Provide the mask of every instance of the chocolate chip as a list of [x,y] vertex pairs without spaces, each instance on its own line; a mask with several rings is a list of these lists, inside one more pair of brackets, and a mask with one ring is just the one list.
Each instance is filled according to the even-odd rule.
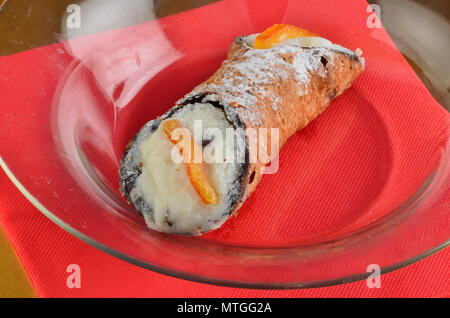
[[251,184],[254,180],[256,173],[256,171],[253,171],[251,175],[249,180],[249,184]]
[[210,139],[204,138],[202,140],[202,146],[205,147],[213,141],[215,136],[213,134]]

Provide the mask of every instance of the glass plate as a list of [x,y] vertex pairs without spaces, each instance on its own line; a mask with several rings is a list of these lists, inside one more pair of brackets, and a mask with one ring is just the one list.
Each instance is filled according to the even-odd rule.
[[[111,41],[107,53],[95,49],[98,36],[78,37],[111,28],[91,22],[94,28],[83,34],[62,28],[62,43],[8,57],[25,61],[22,70],[32,70],[34,79],[41,79],[43,87],[52,87],[50,107],[43,106],[39,111],[26,103],[27,97],[46,94],[36,82],[10,103],[23,105],[9,108],[3,105],[0,121],[0,164],[14,183],[35,206],[58,225],[84,241],[110,254],[153,271],[195,281],[237,287],[268,288],[307,288],[348,282],[368,277],[369,264],[379,265],[382,272],[388,272],[416,261],[448,245],[450,233],[450,222],[448,217],[450,180],[449,167],[450,143],[447,136],[430,160],[423,175],[413,181],[417,184],[408,196],[397,198],[399,203],[372,218],[367,213],[371,207],[383,205],[383,194],[393,175],[393,164],[401,154],[393,149],[396,137],[387,122],[387,117],[377,111],[376,106],[361,93],[357,83],[334,102],[341,106],[330,107],[318,123],[295,136],[286,146],[290,148],[314,142],[314,138],[324,138],[320,130],[333,131],[322,152],[299,150],[298,158],[307,158],[305,164],[331,158],[338,152],[331,146],[350,137],[355,148],[368,154],[362,157],[350,151],[338,158],[344,163],[358,167],[349,179],[336,184],[328,194],[339,194],[342,189],[352,189],[351,198],[359,198],[356,205],[343,195],[336,203],[336,214],[340,215],[334,223],[317,226],[321,202],[310,202],[294,216],[283,202],[286,189],[270,189],[271,178],[289,177],[289,172],[283,163],[278,174],[266,177],[244,207],[246,212],[231,219],[222,229],[200,237],[185,237],[163,234],[148,229],[139,214],[125,202],[118,192],[118,165],[125,145],[145,122],[161,114],[192,87],[206,79],[218,66],[225,55],[227,44],[189,53],[195,55],[195,59],[183,52],[171,51],[170,39],[159,39],[157,47],[147,47],[131,37],[119,43]],[[438,31],[429,30],[436,38],[434,44],[443,43],[437,38],[441,33],[444,43],[448,32],[448,20],[434,11],[415,2],[405,1],[379,1],[381,12],[391,24],[393,38],[434,95],[444,107],[448,105],[448,78],[442,78],[442,69],[435,66],[443,61],[434,55],[424,63],[420,57],[427,56],[433,48],[417,41],[418,33],[406,31],[392,24],[407,25],[408,21],[391,17],[405,17],[404,9],[423,17],[439,17]],[[127,5],[119,16],[121,27],[159,17],[154,7],[146,7],[142,16],[131,15],[134,9]],[[130,70],[130,50],[140,50],[153,56],[158,65],[147,65],[143,72]],[[255,208],[262,195],[272,195],[272,204],[264,209]],[[333,125],[333,116],[346,117],[348,125]],[[157,35],[166,26],[157,22],[150,25]],[[363,177],[369,171],[378,173],[376,180],[368,180]],[[278,230],[287,228],[290,235],[280,239]],[[335,165],[326,172],[332,175],[344,166]],[[211,1],[192,1],[194,7]],[[140,59],[132,55],[133,65],[139,65]],[[309,224],[300,229],[290,224]],[[187,71],[196,69],[199,64],[203,66],[199,72]],[[153,107],[141,107],[150,100]],[[292,177],[286,183],[301,182]],[[321,172],[313,171],[310,181]],[[78,58],[68,59],[67,51]],[[54,79],[46,74],[62,74]],[[280,161],[287,162],[282,150]],[[246,233],[246,239],[240,239],[240,233]],[[304,175],[301,180],[308,186]],[[101,35],[107,39],[109,32]],[[355,128],[365,126],[365,130]]]

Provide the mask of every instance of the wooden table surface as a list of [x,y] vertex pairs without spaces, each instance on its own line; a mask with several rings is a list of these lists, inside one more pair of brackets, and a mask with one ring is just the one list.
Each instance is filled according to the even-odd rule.
[[[58,40],[61,32],[61,19],[66,13],[66,9],[69,4],[80,3],[80,0],[0,0],[0,55],[7,55],[54,43]],[[0,297],[32,297],[36,295],[20,262],[2,230],[0,228]],[[154,11],[148,15],[158,18],[218,1],[219,0],[153,0]],[[448,80],[443,82],[443,89],[436,88],[436,78],[428,78],[426,74],[430,74],[430,70],[424,70],[425,66],[410,56],[405,55],[407,59],[433,95],[444,107],[449,108],[450,101],[448,91],[450,90]],[[426,4],[427,8],[447,20],[450,16],[450,0],[408,0],[411,4],[404,7],[403,14],[410,14],[409,9]],[[370,3],[380,4],[382,11],[382,16],[381,20],[401,51],[405,53],[401,48],[406,47],[395,35],[397,19],[392,19],[389,14],[393,11],[389,8],[396,1],[380,0],[371,0]],[[439,67],[449,67],[449,60],[446,56],[447,52],[442,52],[442,63]],[[448,34],[448,30],[443,30],[444,35]],[[385,11],[387,18],[382,18]],[[441,85],[442,80],[437,79]],[[436,32],[442,32],[442,30],[436,30]]]
[[35,297],[36,295],[21,264],[2,229],[0,227],[0,298],[7,297]]

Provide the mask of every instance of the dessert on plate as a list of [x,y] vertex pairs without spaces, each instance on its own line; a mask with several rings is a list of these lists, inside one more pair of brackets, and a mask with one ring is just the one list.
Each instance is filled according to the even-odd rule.
[[[120,169],[120,190],[127,200],[143,215],[147,225],[157,231],[185,235],[197,235],[219,228],[231,215],[235,214],[242,204],[256,188],[261,179],[268,162],[260,157],[257,150],[263,144],[272,159],[275,155],[273,150],[281,148],[290,136],[303,128],[327,108],[330,102],[348,88],[364,68],[364,60],[359,49],[354,52],[306,30],[293,25],[277,24],[260,33],[236,38],[229,48],[228,57],[211,77],[177,102],[171,109],[161,116],[148,122],[129,143],[122,158]],[[259,134],[276,129],[277,148]]]

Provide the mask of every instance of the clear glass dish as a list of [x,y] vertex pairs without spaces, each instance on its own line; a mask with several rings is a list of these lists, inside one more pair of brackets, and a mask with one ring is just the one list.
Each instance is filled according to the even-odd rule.
[[[336,100],[341,106],[353,103],[361,107],[348,107],[349,124],[342,126],[331,125],[333,116],[338,116],[338,107],[330,107],[320,125],[333,131],[322,152],[303,152],[298,156],[308,156],[310,161],[333,160],[339,151],[329,145],[350,138],[357,144],[354,148],[368,153],[363,158],[354,152],[339,152],[339,160],[356,166],[352,176],[362,176],[342,181],[329,191],[341,198],[336,203],[336,213],[343,215],[331,224],[316,226],[320,212],[320,201],[310,202],[303,208],[294,209],[283,204],[287,188],[270,188],[271,180],[264,181],[240,213],[219,230],[200,237],[182,237],[155,232],[146,227],[141,216],[124,201],[118,190],[118,170],[120,158],[126,144],[145,122],[161,114],[192,87],[206,79],[220,64],[225,55],[227,43],[197,51],[174,50],[170,38],[162,37],[167,22],[156,20],[150,26],[154,45],[140,38],[139,27],[119,38],[116,31],[103,33],[99,36],[110,45],[98,48],[99,35],[86,35],[62,27],[62,43],[8,57],[10,63],[14,58],[24,62],[22,73],[33,70],[34,79],[39,78],[45,90],[34,83],[23,94],[7,102],[21,107],[0,106],[0,164],[14,183],[39,210],[60,226],[82,240],[110,254],[137,265],[158,272],[195,281],[237,287],[262,288],[308,288],[348,282],[365,278],[371,273],[366,270],[370,264],[377,264],[384,273],[410,264],[448,245],[450,234],[449,206],[450,176],[449,170],[450,142],[447,134],[431,158],[424,158],[428,164],[413,182],[415,189],[383,210],[383,193],[396,190],[389,185],[393,178],[401,177],[401,172],[395,170],[396,157],[404,155],[394,149],[397,139],[386,115],[378,112],[376,105],[361,92],[357,83],[343,96]],[[448,106],[448,86],[435,65],[443,61],[434,55],[424,65],[421,58],[434,50],[417,40],[417,34],[391,24],[387,28],[403,32],[391,33],[399,49],[408,53],[407,57],[433,94],[444,107]],[[380,2],[381,12],[401,17],[405,8],[416,14],[427,17],[440,14],[430,9],[411,1]],[[119,19],[130,25],[158,17],[156,7],[149,6],[140,17],[123,9]],[[297,147],[306,141],[322,137],[310,129],[295,136],[285,147]],[[264,178],[286,178],[286,184],[299,181],[281,164],[279,173]],[[38,110],[27,104],[27,96],[36,96],[52,102]],[[273,203],[263,210],[258,207],[258,198],[265,195],[273,197]],[[440,16],[439,24],[445,41],[449,24],[445,17]],[[365,171],[378,172],[377,180],[365,180]],[[94,27],[89,33],[111,29],[91,22]],[[332,175],[343,166],[334,165],[326,171]],[[279,232],[289,227],[289,236],[279,239]],[[381,212],[373,216],[368,214],[375,205]],[[303,229],[290,228],[291,224],[308,224]],[[310,181],[319,176],[321,171],[311,171]],[[195,7],[212,1],[191,1]],[[157,64],[146,63],[148,55]],[[351,188],[351,194],[336,195]],[[246,239],[241,240],[238,233],[246,233]],[[60,74],[57,78],[40,74]],[[199,64],[203,66],[199,72],[194,72]],[[143,107],[150,99],[152,107]],[[309,183],[303,177],[306,192]],[[348,203],[358,197],[358,204]],[[392,19],[389,23],[399,23],[399,19]],[[51,96],[40,96],[46,93],[49,88]],[[442,33],[433,31],[436,38]],[[355,128],[365,126],[365,130]]]

